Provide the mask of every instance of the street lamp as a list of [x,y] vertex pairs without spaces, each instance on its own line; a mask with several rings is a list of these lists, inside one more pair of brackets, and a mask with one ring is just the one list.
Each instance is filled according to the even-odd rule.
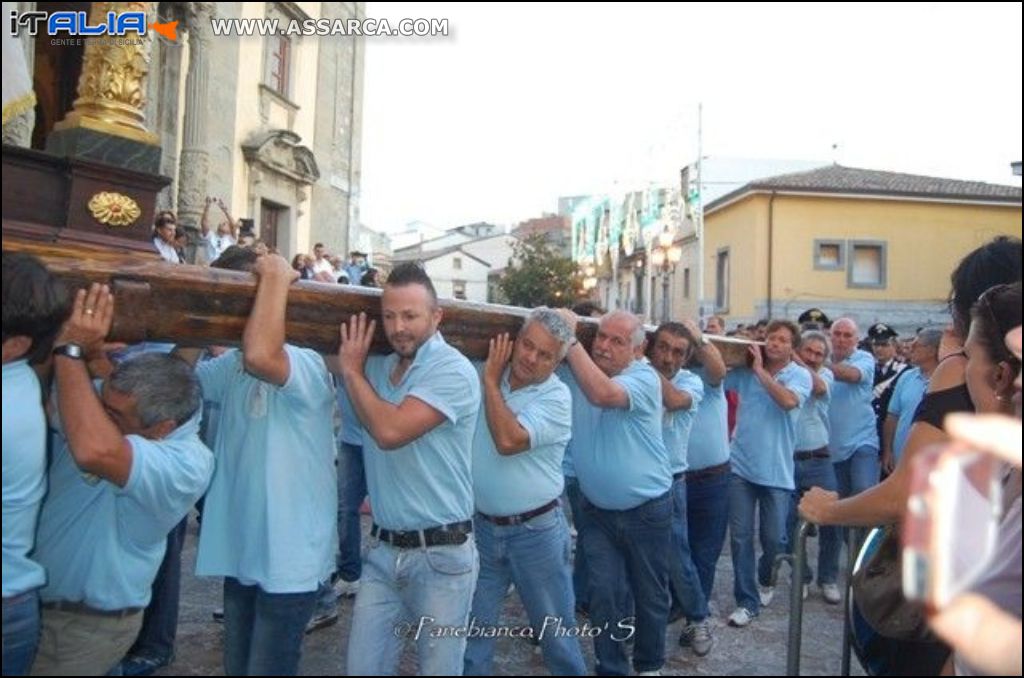
[[584,277],[583,282],[583,289],[588,292],[597,286],[596,269],[593,263],[588,258],[584,263],[583,273]]
[[662,322],[667,322],[669,318],[669,278],[675,267],[682,257],[682,247],[673,244],[675,234],[667,225],[664,231],[658,235],[658,244],[652,247],[651,260],[653,267],[661,272],[662,280]]

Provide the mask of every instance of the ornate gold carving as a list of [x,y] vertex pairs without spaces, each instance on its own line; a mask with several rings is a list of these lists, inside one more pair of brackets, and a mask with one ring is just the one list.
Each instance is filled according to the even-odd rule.
[[93,217],[101,223],[109,226],[122,227],[132,225],[141,216],[141,208],[133,199],[123,194],[110,192],[101,192],[94,195],[88,203],[88,207]]
[[[81,75],[77,87],[78,96],[66,118],[55,126],[57,130],[84,127],[154,145],[159,145],[159,138],[147,130],[145,123],[145,80],[149,70],[151,39],[148,31],[146,35],[127,35],[122,37],[102,36],[87,38]],[[106,23],[107,12],[146,12],[148,16],[156,16],[155,3],[145,2],[92,2],[89,19],[91,25]]]

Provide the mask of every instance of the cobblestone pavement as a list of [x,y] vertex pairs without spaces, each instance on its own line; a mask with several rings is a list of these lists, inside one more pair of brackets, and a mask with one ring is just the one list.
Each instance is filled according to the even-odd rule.
[[[724,618],[733,610],[731,561],[727,551],[719,561],[712,605],[715,644],[709,656],[699,658],[676,643],[683,623],[677,622],[668,628],[666,664],[662,672],[667,675],[781,675],[785,674],[788,631],[788,568],[783,568],[775,599],[745,630],[728,627]],[[182,596],[176,660],[156,675],[222,675],[222,625],[212,622],[212,611],[221,606],[221,579],[194,577],[196,526],[191,522],[183,556]],[[805,603],[801,660],[801,672],[806,675],[836,675],[840,674],[842,620],[839,606],[827,605],[813,586],[811,596]],[[339,601],[340,621],[336,625],[314,632],[305,639],[301,671],[303,675],[343,675],[353,599],[344,598]],[[494,669],[496,675],[548,675],[539,650],[522,639],[499,639],[497,646]],[[505,610],[506,621],[513,625],[526,624],[526,617],[516,595],[510,595]],[[400,666],[401,674],[415,674],[415,654],[407,647]],[[593,649],[591,641],[582,641],[589,668],[593,669]],[[864,675],[854,659],[853,675]],[[811,540],[812,563],[815,557],[816,540]]]

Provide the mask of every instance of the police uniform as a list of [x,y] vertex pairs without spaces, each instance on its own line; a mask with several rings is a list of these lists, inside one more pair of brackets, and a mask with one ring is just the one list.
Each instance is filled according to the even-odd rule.
[[[883,364],[876,364],[875,371],[872,406],[875,412],[880,437],[884,421],[887,415],[888,407],[898,379],[909,366],[896,356]],[[868,328],[867,335],[869,340],[872,344],[890,341],[898,336],[897,332],[885,323],[877,323]]]

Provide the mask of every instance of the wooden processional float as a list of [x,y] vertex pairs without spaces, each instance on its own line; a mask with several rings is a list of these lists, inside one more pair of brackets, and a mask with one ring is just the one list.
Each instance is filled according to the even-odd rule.
[[[48,243],[5,236],[2,250],[23,252],[33,255],[73,290],[95,283],[109,284],[115,298],[115,316],[109,340],[119,342],[171,342],[186,345],[239,345],[255,296],[257,278],[252,274],[184,264],[170,264],[153,255],[108,250],[74,243]],[[286,315],[287,342],[329,354],[338,351],[340,324],[361,311],[377,321],[373,351],[389,352],[380,317],[380,289],[306,281],[296,281],[289,293]],[[440,329],[446,340],[470,358],[484,359],[487,355],[489,339],[503,332],[515,337],[530,310],[517,307],[444,299],[439,301],[444,313]],[[745,365],[750,342],[724,337],[711,337],[729,366]],[[589,349],[597,329],[596,319],[581,319],[577,332],[579,340]]]

